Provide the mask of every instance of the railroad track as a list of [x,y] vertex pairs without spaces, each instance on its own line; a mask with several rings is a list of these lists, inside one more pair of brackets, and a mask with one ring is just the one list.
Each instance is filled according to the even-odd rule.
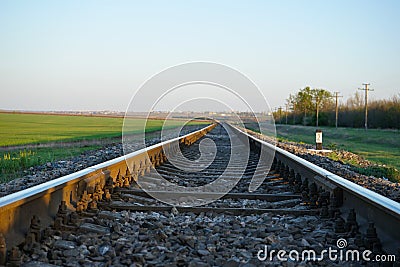
[[[214,142],[203,148],[202,153],[211,153],[215,143],[217,150],[216,155],[211,164],[202,170],[197,172],[196,167],[200,165],[206,166],[207,160],[197,160],[201,157],[199,148],[202,138],[188,147],[183,147],[181,156],[172,157],[171,161],[179,163],[173,165],[169,160],[146,174],[140,177],[141,183],[145,183],[149,187],[145,192],[137,187],[132,189],[118,188],[114,200],[109,203],[104,203],[103,208],[111,210],[152,211],[170,211],[171,207],[151,198],[151,195],[164,196],[169,199],[174,198],[182,207],[176,207],[177,211],[198,213],[205,212],[225,212],[231,214],[260,214],[268,212],[279,214],[317,214],[317,210],[311,210],[302,205],[302,194],[293,194],[289,185],[278,172],[268,172],[267,167],[259,163],[259,155],[251,150],[248,157],[239,157],[228,168],[231,148],[230,138],[222,126],[218,126],[215,130],[206,136]],[[192,192],[187,190],[211,183],[222,176],[226,172],[220,183],[223,186],[233,186],[231,193],[221,194],[224,190],[215,186],[211,191],[203,192]],[[248,188],[256,168],[262,169],[267,179],[257,191],[249,193]],[[158,177],[159,173],[168,181],[182,186],[180,191],[168,191],[168,185]],[[180,157],[184,157],[192,160],[191,166],[185,165],[187,169],[196,169],[192,172],[180,169]],[[204,203],[222,197],[223,201],[217,200],[210,205],[197,207],[200,203]],[[247,200],[253,200],[253,203],[243,204]],[[240,149],[245,149],[245,145],[241,145]],[[296,210],[292,206],[300,206]],[[241,170],[243,165],[245,169]]]
[[[0,265],[6,263],[18,265],[23,262],[34,264],[41,262],[57,265],[74,266],[128,265],[133,264],[156,266],[212,266],[248,264],[258,265],[281,264],[275,257],[266,262],[259,259],[259,253],[265,247],[279,249],[312,249],[318,252],[329,246],[336,247],[338,239],[347,240],[351,249],[370,249],[374,254],[397,254],[400,246],[400,204],[354,184],[278,148],[271,166],[264,160],[262,150],[270,154],[273,146],[246,133],[241,129],[227,124],[221,125],[213,124],[202,130],[130,154],[32,188],[5,197],[0,199],[0,245]],[[239,153],[230,161],[232,151],[245,151],[247,147],[237,140],[248,140],[251,149],[246,153]],[[262,183],[255,191],[249,192],[249,186],[255,179],[263,179]],[[343,261],[324,259],[326,265],[343,265]],[[213,155],[213,160],[202,158],[202,154]],[[164,202],[181,204],[173,207]],[[226,187],[233,188],[228,193],[224,191]],[[212,187],[203,187],[214,182]]]

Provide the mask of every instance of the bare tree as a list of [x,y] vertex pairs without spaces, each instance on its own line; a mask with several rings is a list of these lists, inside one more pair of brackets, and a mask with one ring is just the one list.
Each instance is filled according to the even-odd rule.
[[355,109],[362,108],[364,105],[364,98],[360,92],[358,91],[356,91],[355,94],[348,99],[346,104],[347,106]]

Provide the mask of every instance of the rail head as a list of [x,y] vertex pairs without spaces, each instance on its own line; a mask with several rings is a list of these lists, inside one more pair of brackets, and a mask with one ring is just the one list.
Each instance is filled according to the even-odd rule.
[[96,172],[100,170],[104,170],[112,166],[121,162],[135,157],[153,149],[187,138],[200,133],[205,130],[209,130],[215,124],[211,124],[203,128],[185,135],[161,142],[147,147],[113,159],[94,165],[71,174],[66,175],[31,187],[5,196],[0,198],[0,211],[8,207],[13,207],[17,205],[22,201],[26,202],[30,199],[36,198],[34,196],[40,197],[41,194],[46,193],[50,193],[58,188],[63,186],[69,183],[73,183],[80,179]]
[[346,218],[345,215],[349,215],[353,209],[357,215],[358,232],[369,233],[372,226],[379,238],[380,246],[388,253],[397,254],[400,248],[400,233],[398,229],[400,222],[400,203],[392,200],[352,182],[301,158],[289,152],[275,146],[263,140],[261,140],[247,133],[246,130],[230,125],[237,133],[242,135],[250,140],[254,143],[258,143],[264,149],[273,150],[276,159],[280,161],[280,168],[284,167],[285,169],[289,168],[293,170],[303,178],[302,180],[307,179],[330,193],[340,210],[342,218]]
[[263,145],[269,149],[273,149],[278,154],[298,164],[319,176],[323,177],[332,183],[344,190],[361,198],[385,212],[397,217],[400,221],[400,203],[399,203],[350,181],[316,165],[287,151],[273,145],[263,140],[261,140],[253,136],[239,128],[232,125],[229,126],[233,128],[237,131],[251,139]]
[[147,173],[153,165],[157,164],[163,154],[165,149],[170,149],[172,143],[176,142],[188,144],[194,142],[216,126],[215,122],[207,126],[180,137],[174,138],[136,151],[128,154],[87,168],[79,171],[5,196],[0,198],[0,243],[4,237],[6,245],[4,249],[19,245],[23,242],[26,235],[29,231],[31,219],[35,216],[40,219],[40,227],[43,229],[53,223],[57,215],[60,208],[65,207],[70,210],[83,211],[87,210],[90,202],[95,207],[98,199],[107,199],[114,187],[128,186],[137,181],[137,173],[135,178],[133,173],[129,171],[128,164],[140,164],[139,171],[143,173]]

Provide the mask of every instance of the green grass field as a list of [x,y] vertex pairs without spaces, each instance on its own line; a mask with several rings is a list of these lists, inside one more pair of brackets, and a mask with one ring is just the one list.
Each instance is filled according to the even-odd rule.
[[[124,118],[91,117],[83,116],[68,116],[37,114],[20,114],[0,113],[0,146],[9,146],[50,142],[57,141],[73,141],[117,137],[121,136],[121,131]],[[146,132],[150,132],[160,130],[163,124],[164,120],[147,120]],[[132,130],[130,133],[138,133],[142,131],[143,119],[129,119],[129,124]],[[168,127],[180,126],[184,122],[176,120],[168,122]]]
[[[333,149],[340,149],[350,151],[361,156],[370,161],[381,165],[385,165],[400,170],[400,130],[392,130],[370,129],[367,131],[357,128],[343,128],[319,127],[323,132],[323,144],[324,148]],[[277,137],[286,140],[311,144],[315,144],[315,127],[311,127],[287,125],[277,125]]]
[[[87,140],[100,140],[121,137],[123,118],[92,117],[82,116],[69,116],[38,114],[26,114],[0,113],[0,146],[2,151],[0,154],[0,182],[4,182],[19,176],[22,171],[30,167],[57,160],[70,158],[80,154],[85,151],[100,148],[101,145],[88,144],[80,141]],[[137,118],[129,120],[129,133],[138,133],[143,132],[143,125],[144,119]],[[146,126],[146,132],[152,132],[161,130],[165,120],[148,120]],[[167,122],[164,128],[171,128],[183,125],[184,121],[176,120],[172,120]],[[27,148],[26,145],[52,143],[52,147]],[[74,143],[66,147],[60,144],[61,142]],[[188,124],[209,124],[206,122],[192,122]],[[12,149],[11,146],[18,146]]]
[[87,146],[80,146],[68,147],[67,149],[63,147],[42,148],[26,149],[12,150],[2,153],[2,158],[0,158],[0,183],[9,181],[20,176],[23,170],[25,170],[33,166],[37,166],[49,162],[51,162],[63,159],[67,159],[79,155],[85,151],[97,149],[101,147],[100,145],[89,145]]

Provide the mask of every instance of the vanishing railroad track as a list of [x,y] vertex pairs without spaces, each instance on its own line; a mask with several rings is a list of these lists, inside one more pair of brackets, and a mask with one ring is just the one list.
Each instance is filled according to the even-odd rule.
[[[171,207],[151,198],[148,193],[166,194],[170,198],[176,198],[183,207],[174,207],[177,211],[198,213],[203,212],[222,212],[232,214],[261,214],[267,212],[281,214],[318,214],[315,210],[310,210],[304,206],[293,209],[293,207],[302,204],[302,194],[294,194],[286,180],[277,172],[268,173],[267,166],[258,165],[259,156],[255,151],[250,151],[249,157],[240,157],[232,166],[228,166],[231,151],[230,138],[221,125],[206,136],[213,141],[217,148],[216,156],[210,165],[200,171],[189,171],[180,169],[178,164],[173,164],[167,161],[148,173],[140,177],[141,182],[146,184],[150,190],[142,191],[136,184],[134,188],[119,188],[115,190],[114,201],[104,204],[103,208],[111,210],[154,211],[170,211]],[[206,201],[220,195],[223,190],[217,187],[211,192],[187,192],[186,187],[190,188],[196,187],[211,183],[223,174],[225,170],[229,170],[222,180],[223,185],[230,184],[235,187],[230,192],[222,196],[222,201],[218,200],[209,205],[197,207],[190,207],[199,203],[199,199]],[[200,154],[199,146],[202,138],[190,146],[182,148],[182,156],[192,160],[192,166],[185,165],[186,169],[200,165],[206,165],[205,161],[198,161]],[[263,174],[268,178],[263,185],[256,191],[249,194],[248,189],[251,180],[257,167],[264,170]],[[168,187],[159,179],[158,173],[168,181],[185,187],[178,191],[166,191]],[[209,153],[214,149],[214,145],[209,144],[201,153]],[[240,166],[246,166],[245,170],[241,172]],[[175,157],[170,160],[179,162]],[[242,200],[254,200],[246,203]],[[243,144],[242,149],[246,148]]]
[[[20,192],[9,195],[0,199],[0,264],[36,266],[54,265],[75,266],[199,266],[282,265],[275,256],[262,261],[259,257],[265,246],[269,249],[300,250],[312,249],[318,253],[329,247],[336,247],[338,239],[347,241],[346,248],[372,251],[372,255],[400,253],[400,204],[350,182],[278,148],[276,150],[271,168],[260,155],[262,149],[271,152],[274,147],[247,134],[240,129],[227,124],[214,124],[198,131],[130,154]],[[229,162],[232,151],[232,143],[230,138],[245,139],[251,144],[249,154],[237,155],[233,162]],[[218,179],[223,180],[211,190],[194,193],[186,188],[201,187]],[[182,205],[173,207],[151,196],[155,195],[175,200]],[[266,179],[255,191],[249,193],[249,186],[254,178]],[[324,259],[318,263],[324,265],[347,265],[341,260]],[[215,156],[211,163],[200,156],[214,152]],[[228,194],[222,194],[221,184],[233,188]],[[171,193],[171,183],[182,186]],[[239,149],[245,150],[247,146],[235,142]],[[175,150],[178,142],[181,154]],[[145,191],[138,185],[146,185]],[[184,163],[189,158],[190,164]]]

